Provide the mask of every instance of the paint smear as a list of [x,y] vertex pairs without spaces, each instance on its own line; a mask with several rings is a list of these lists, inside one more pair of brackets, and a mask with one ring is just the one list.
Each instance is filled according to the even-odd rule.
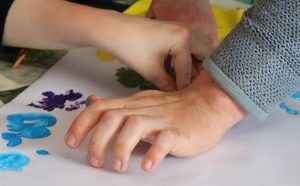
[[297,92],[293,94],[292,97],[293,99],[300,100],[300,92]]
[[8,123],[7,127],[10,132],[4,132],[2,133],[2,137],[3,139],[8,141],[7,146],[8,147],[14,147],[20,145],[22,142],[22,138],[35,139],[43,138],[47,137],[51,135],[51,131],[47,127],[52,127],[56,124],[57,120],[55,116],[49,114],[41,113],[19,113],[17,114],[11,114],[7,116]]
[[288,106],[287,105],[285,102],[281,102],[279,105],[279,107],[287,112],[288,114],[293,115],[299,115],[299,111]]
[[[36,102],[32,102],[27,106],[31,106],[35,108],[39,108],[47,111],[50,112],[56,109],[64,109],[64,107],[66,111],[71,111],[79,109],[81,105],[83,105],[87,102],[84,100],[80,101],[76,101],[81,98],[82,98],[82,93],[76,92],[71,89],[72,90],[70,90],[63,94],[57,94],[51,91],[47,91],[42,93],[42,95],[45,97],[41,100]],[[67,102],[71,102],[71,105],[67,106],[66,105]]]
[[[293,115],[299,115],[299,111],[288,106],[285,102],[281,102],[279,105],[279,107],[287,112],[288,114]],[[298,91],[291,96],[293,99],[300,100],[300,92]]]
[[51,154],[46,150],[37,150],[36,153],[41,156],[47,156]]
[[0,171],[22,171],[25,166],[30,162],[30,159],[26,156],[20,153],[16,153],[14,152],[12,153],[4,154],[0,154]]

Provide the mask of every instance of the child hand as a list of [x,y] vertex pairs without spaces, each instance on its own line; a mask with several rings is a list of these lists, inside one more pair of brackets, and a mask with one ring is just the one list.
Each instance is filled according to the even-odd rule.
[[[106,40],[101,40],[98,34],[94,36],[95,43],[92,45],[103,49],[117,58],[122,62],[139,73],[147,79],[151,81],[161,89],[169,91],[171,90],[182,89],[190,83],[192,70],[192,65],[191,52],[203,58],[209,55],[212,50],[210,46],[210,39],[202,34],[196,34],[191,30],[185,26],[173,23],[159,21],[116,13],[109,17],[113,20],[109,24],[110,30],[109,32],[101,35],[107,35]],[[168,57],[172,57],[172,61],[176,74],[176,83],[167,73],[165,69],[165,62]]]
[[[227,130],[243,118],[245,114],[244,110],[238,105],[221,89],[214,82],[205,71],[202,71],[198,78],[188,87],[180,91],[172,92],[150,91],[144,91],[129,97],[117,99],[102,99],[95,96],[90,97],[91,104],[74,120],[66,136],[65,141],[68,146],[72,148],[78,148],[90,131],[95,128],[92,138],[90,139],[88,153],[89,162],[95,167],[103,167],[106,153],[109,146],[113,145],[112,165],[118,171],[122,172],[126,171],[130,155],[133,150],[140,140],[153,144],[144,157],[141,166],[146,171],[153,171],[165,157],[169,153],[174,156],[181,157],[192,156],[207,151],[212,147],[220,140]],[[116,142],[112,145],[111,139],[118,134]]]

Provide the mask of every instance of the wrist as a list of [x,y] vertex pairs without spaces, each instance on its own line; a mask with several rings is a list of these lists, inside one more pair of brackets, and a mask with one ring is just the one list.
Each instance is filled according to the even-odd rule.
[[216,114],[218,117],[222,118],[226,118],[227,121],[225,126],[227,130],[228,129],[241,120],[245,117],[246,117],[247,113],[240,105],[238,102],[237,102],[222,89],[212,78],[206,71],[207,70],[203,70],[190,86],[195,87],[196,93],[201,95],[211,110],[211,112]]
[[121,13],[111,10],[99,10],[94,17],[93,22],[89,28],[88,29],[88,34],[89,45],[115,56],[116,56],[115,52],[117,51],[117,47],[124,41],[123,37],[127,37],[130,35],[124,33],[130,28],[125,24],[129,22],[127,16]]

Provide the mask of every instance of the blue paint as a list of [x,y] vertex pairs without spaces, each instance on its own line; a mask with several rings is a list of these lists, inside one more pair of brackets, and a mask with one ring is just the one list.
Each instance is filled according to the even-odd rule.
[[293,94],[292,97],[294,99],[300,100],[300,92],[297,92]]
[[[299,115],[300,113],[299,111],[288,106],[285,102],[281,102],[279,105],[279,107],[287,112],[288,114],[293,115]],[[291,96],[293,99],[300,100],[300,92],[298,91]]]
[[287,110],[285,109],[289,108],[286,104],[285,102],[281,102],[279,105],[280,108],[284,110]]
[[3,134],[2,132],[2,137],[3,139],[8,141],[7,146],[8,147],[14,147],[20,145],[22,142],[21,136],[20,138],[17,134],[4,132]]
[[288,113],[292,115],[299,115],[299,111],[291,108],[287,108],[286,111]]
[[51,135],[51,131],[46,127],[51,127],[55,125],[57,121],[57,119],[53,115],[42,113],[20,113],[16,114],[12,114],[7,116],[8,123],[7,127],[10,132],[6,132],[2,133],[2,137],[3,139],[8,141],[7,147],[14,147],[20,145],[22,142],[22,138],[35,139],[43,138],[47,137]]
[[36,152],[37,154],[43,156],[47,156],[51,154],[46,150],[37,150]]
[[279,105],[279,107],[287,112],[288,114],[293,115],[299,115],[299,111],[292,108],[288,106],[287,106],[285,102],[281,102]]
[[[79,109],[81,104],[82,105],[85,104],[85,101],[76,101],[82,97],[82,94],[78,92],[74,92],[72,89],[63,94],[57,94],[51,91],[47,91],[42,93],[42,94],[44,97],[44,98],[36,103],[34,101],[27,105],[33,107],[42,109],[47,111],[50,112],[57,108],[60,109],[64,109],[64,107],[66,111],[71,111]],[[71,102],[75,102],[74,101],[76,102],[65,108],[66,104],[67,101]]]
[[0,171],[8,171],[6,170],[15,171],[22,171],[25,166],[30,162],[30,159],[26,156],[22,154],[18,153],[9,153],[7,154],[0,154]]

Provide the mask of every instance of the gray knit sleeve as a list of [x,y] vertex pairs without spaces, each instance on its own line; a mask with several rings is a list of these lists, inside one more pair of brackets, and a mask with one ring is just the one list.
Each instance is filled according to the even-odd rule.
[[253,116],[259,120],[263,120],[267,115],[278,103],[286,98],[300,88],[300,0],[258,0],[252,8],[246,11],[241,21],[236,27],[221,44],[219,48],[204,62],[204,67],[218,84],[243,107]]

